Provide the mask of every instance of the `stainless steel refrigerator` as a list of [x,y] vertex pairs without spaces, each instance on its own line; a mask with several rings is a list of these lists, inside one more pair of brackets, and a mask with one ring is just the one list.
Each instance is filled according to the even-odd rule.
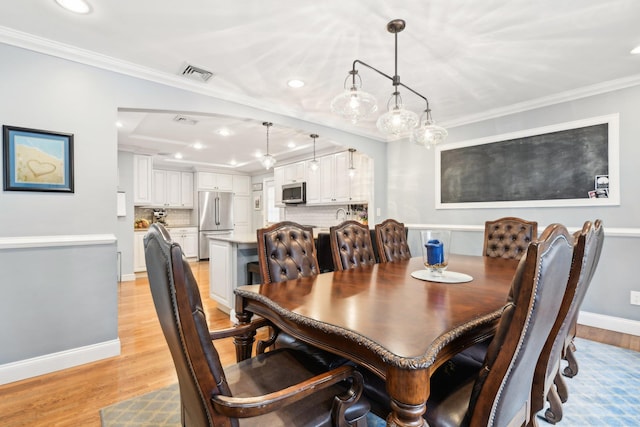
[[198,203],[199,251],[199,259],[209,259],[209,240],[206,235],[229,233],[233,230],[234,225],[233,218],[233,193],[226,192],[200,191],[198,195]]

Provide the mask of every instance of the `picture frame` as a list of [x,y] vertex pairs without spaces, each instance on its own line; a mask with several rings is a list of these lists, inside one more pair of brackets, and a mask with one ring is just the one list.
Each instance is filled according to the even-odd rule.
[[261,210],[262,208],[262,196],[260,195],[254,195],[254,201],[253,206],[254,204],[254,210]]
[[74,193],[74,179],[73,148],[74,134],[3,125],[3,187],[5,191],[25,191]]

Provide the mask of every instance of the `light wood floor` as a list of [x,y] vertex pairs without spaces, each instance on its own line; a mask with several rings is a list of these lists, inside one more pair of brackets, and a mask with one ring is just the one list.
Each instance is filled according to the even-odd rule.
[[[0,387],[0,426],[6,427],[29,426],[100,426],[99,410],[103,407],[162,387],[177,382],[174,367],[157,319],[146,278],[142,277],[119,285],[119,336],[122,348],[121,356],[5,385]],[[192,263],[192,270],[199,283],[211,330],[230,325],[229,316],[216,309],[216,303],[208,298],[208,262]],[[632,336],[580,326],[578,333],[582,337],[640,351],[640,337]],[[230,339],[218,347],[224,365],[235,362],[235,351]]]

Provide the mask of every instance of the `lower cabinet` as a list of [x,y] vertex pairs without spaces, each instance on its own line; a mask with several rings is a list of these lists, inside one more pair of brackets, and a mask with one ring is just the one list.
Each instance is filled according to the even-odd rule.
[[143,239],[146,234],[146,231],[135,231],[134,234],[134,259],[133,268],[134,272],[142,272],[146,271],[146,267],[144,247],[144,243]]
[[232,270],[234,268],[231,264],[232,243],[221,241],[209,240],[209,252],[210,297],[219,303],[218,308],[224,311],[229,310],[233,305],[232,299],[233,295]]
[[197,228],[193,227],[189,227],[187,228],[170,228],[169,230],[172,240],[180,245],[186,257],[189,258],[198,257],[198,235]]

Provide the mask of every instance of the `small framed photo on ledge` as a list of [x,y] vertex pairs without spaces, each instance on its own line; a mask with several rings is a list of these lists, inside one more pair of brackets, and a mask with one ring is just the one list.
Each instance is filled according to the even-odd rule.
[[261,210],[262,208],[262,199],[261,195],[254,195],[254,210]]
[[4,191],[11,191],[67,192],[74,193],[73,152],[73,134],[39,130],[9,126],[3,125],[3,143]]

